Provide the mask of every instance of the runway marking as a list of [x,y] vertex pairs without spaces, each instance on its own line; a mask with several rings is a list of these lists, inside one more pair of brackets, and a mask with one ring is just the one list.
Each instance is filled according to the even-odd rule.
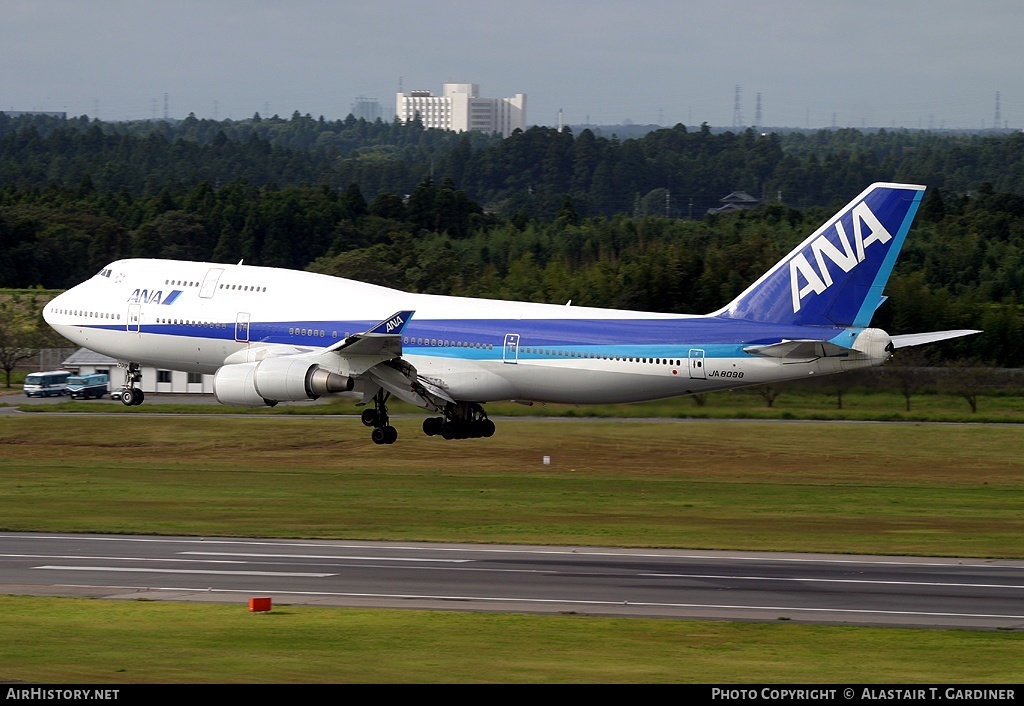
[[638,574],[638,576],[653,578],[684,578],[765,581],[784,581],[795,582],[869,584],[910,586],[973,588],[991,588],[1024,589],[1024,585],[994,584],[982,584],[946,582],[905,581],[891,580],[845,579],[747,576],[725,575],[673,574],[653,573]]
[[871,609],[823,608],[784,606],[763,606],[723,604],[671,603],[632,601],[606,601],[563,599],[492,597],[420,594],[389,594],[249,589],[239,588],[230,589],[220,588],[199,589],[186,587],[163,587],[63,585],[68,588],[94,588],[200,593],[233,593],[269,595],[379,599],[453,601],[466,602],[587,606],[698,609],[721,610],[779,611],[816,613],[829,613],[859,615],[879,615],[960,618],[986,618],[1024,620],[1024,615],[1003,614],[938,612]]
[[78,566],[61,566],[46,565],[33,567],[35,569],[70,571],[100,571],[124,573],[157,573],[180,574],[222,575],[235,576],[263,576],[286,577],[302,577],[321,578],[335,576],[336,574],[326,573],[274,572],[245,570],[233,571],[204,570],[141,568],[100,567]]
[[331,555],[278,554],[253,553],[206,552],[196,551],[176,552],[183,555],[215,556],[261,558],[310,559],[340,560],[377,561],[412,562],[423,563],[471,563],[477,560],[469,559],[441,559],[398,557],[359,556]]
[[[57,555],[49,554],[0,554],[0,558],[20,558],[43,559],[76,560],[98,560],[172,563],[170,562],[191,563],[200,563],[200,560],[168,558],[130,557],[114,556]],[[236,561],[226,560],[205,560],[201,563],[222,564],[246,564],[252,562]]]
[[[147,558],[141,557],[101,556],[35,554],[0,554],[0,558],[53,559],[70,561],[91,560],[200,564],[241,565],[262,564],[262,562],[220,559]],[[310,558],[327,560],[370,561],[421,563],[469,564],[477,560],[396,558],[382,557],[336,556],[247,554],[222,554],[225,556],[283,558]],[[559,573],[555,570],[537,569],[522,569],[472,568],[459,566],[459,570],[500,573]],[[371,568],[392,569],[397,567],[387,564],[352,563],[331,565],[349,568]],[[423,566],[406,566],[402,569],[417,570],[440,570],[447,567]],[[179,552],[183,554],[207,554],[218,557],[219,553]],[[337,574],[329,573],[324,576],[333,576]]]

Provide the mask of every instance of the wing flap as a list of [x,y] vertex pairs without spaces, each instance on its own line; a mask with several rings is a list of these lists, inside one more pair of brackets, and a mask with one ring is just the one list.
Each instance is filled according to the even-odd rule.
[[375,366],[366,371],[366,376],[373,382],[404,401],[421,408],[436,411],[446,402],[452,401],[450,397],[436,386],[423,380],[417,373],[415,368],[406,361],[389,361]]

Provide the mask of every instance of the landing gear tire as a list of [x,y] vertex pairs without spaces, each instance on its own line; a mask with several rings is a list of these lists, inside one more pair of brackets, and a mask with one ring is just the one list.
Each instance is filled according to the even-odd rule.
[[376,409],[367,408],[362,411],[361,418],[363,425],[368,426],[375,426],[377,423],[378,414]]
[[125,384],[121,391],[121,401],[126,406],[136,406],[143,403],[145,396],[143,390],[134,386],[142,381],[142,376],[139,363],[128,363],[126,364],[118,364],[126,367]]
[[445,440],[479,438],[487,438],[493,436],[495,429],[494,423],[488,419],[483,407],[477,403],[448,404],[444,411],[444,417],[433,417],[425,419],[423,423],[423,431],[428,436],[442,436]]
[[379,445],[386,444],[394,444],[398,437],[397,431],[394,427],[388,426],[375,428],[371,434],[371,438],[374,443]]
[[126,406],[137,406],[143,403],[145,396],[144,392],[140,389],[136,388],[123,388],[121,395],[121,402]]

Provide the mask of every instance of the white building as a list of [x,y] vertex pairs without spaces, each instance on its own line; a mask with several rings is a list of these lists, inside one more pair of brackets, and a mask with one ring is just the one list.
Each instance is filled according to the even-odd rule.
[[507,138],[515,129],[526,130],[526,94],[519,93],[507,98],[480,98],[478,84],[447,84],[443,84],[443,96],[434,96],[431,91],[421,90],[396,94],[396,116],[405,123],[411,122],[418,115],[425,128],[436,128],[461,132],[473,130],[489,133],[498,133]]
[[[139,386],[146,393],[213,393],[213,376],[187,372],[167,370],[144,366],[140,369],[143,377]],[[98,373],[108,374],[110,378],[109,388],[110,392],[125,385],[125,369],[118,367],[117,360],[84,348],[80,348],[63,362],[62,368],[79,375]]]

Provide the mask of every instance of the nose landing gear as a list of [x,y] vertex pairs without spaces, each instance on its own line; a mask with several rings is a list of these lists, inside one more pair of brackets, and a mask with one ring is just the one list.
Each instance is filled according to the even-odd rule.
[[125,385],[121,390],[120,400],[126,406],[134,406],[141,405],[145,399],[145,395],[142,389],[136,387],[136,384],[141,382],[142,376],[139,363],[128,363],[126,366]]

